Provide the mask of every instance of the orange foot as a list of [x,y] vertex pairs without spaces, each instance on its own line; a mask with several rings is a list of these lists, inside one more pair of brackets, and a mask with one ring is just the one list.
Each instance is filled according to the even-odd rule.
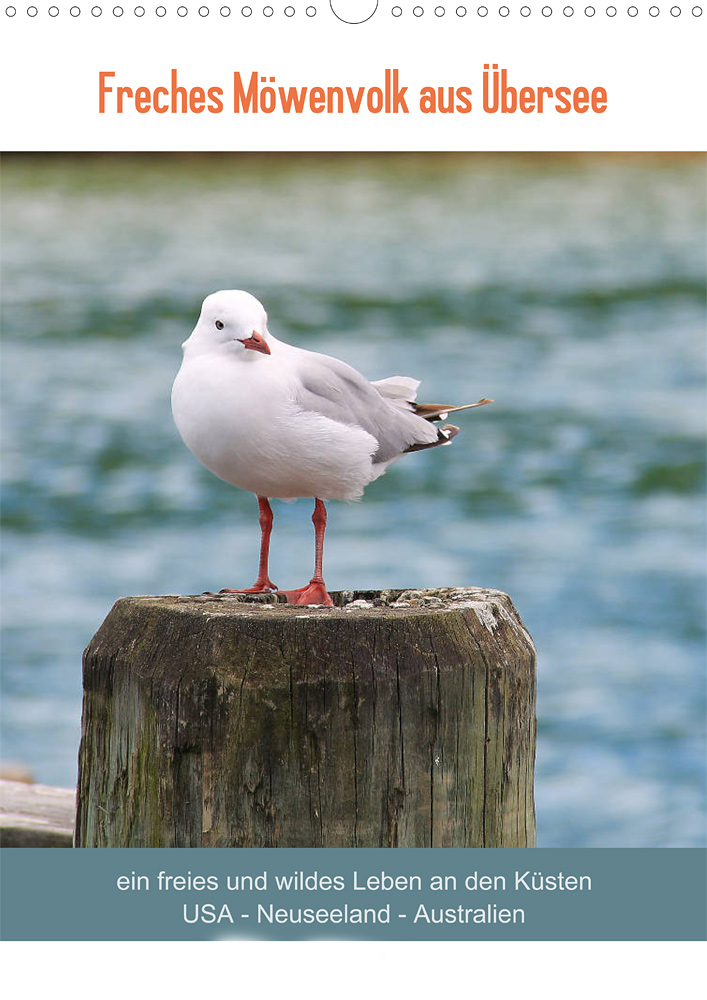
[[261,584],[257,584],[249,588],[238,589],[224,588],[218,592],[222,594],[248,594],[277,592],[277,586],[268,580]]
[[316,581],[312,580],[307,586],[295,590],[285,591],[277,591],[278,595],[286,596],[287,603],[297,605],[309,605],[314,604],[328,606],[333,606],[333,601],[327,591],[323,581]]

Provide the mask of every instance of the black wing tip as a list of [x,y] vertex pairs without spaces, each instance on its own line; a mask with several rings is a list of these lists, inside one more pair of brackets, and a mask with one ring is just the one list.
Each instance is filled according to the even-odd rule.
[[452,440],[459,432],[460,428],[454,425],[447,424],[438,430],[438,435],[437,440],[430,443],[412,445],[406,449],[404,453],[409,453],[413,452],[450,444]]
[[416,414],[431,422],[434,422],[445,419],[451,414],[456,412],[468,410],[493,403],[493,399],[483,397],[473,404],[455,405],[431,404],[420,404],[413,402],[408,403]]
[[440,430],[440,436],[445,435],[446,439],[446,443],[450,443],[453,438],[456,437],[460,430],[458,426],[450,424],[445,424]]

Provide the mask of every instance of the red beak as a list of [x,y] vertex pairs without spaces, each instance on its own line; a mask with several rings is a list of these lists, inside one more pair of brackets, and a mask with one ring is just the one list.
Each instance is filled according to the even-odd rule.
[[267,355],[271,354],[269,347],[263,337],[254,330],[250,338],[239,340],[247,350],[253,350]]

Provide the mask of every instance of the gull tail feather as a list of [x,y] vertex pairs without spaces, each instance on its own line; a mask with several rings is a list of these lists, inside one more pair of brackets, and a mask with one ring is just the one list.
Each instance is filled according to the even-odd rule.
[[408,410],[411,403],[415,400],[420,383],[418,380],[405,376],[395,376],[370,383],[376,388],[380,395],[387,399],[392,403]]

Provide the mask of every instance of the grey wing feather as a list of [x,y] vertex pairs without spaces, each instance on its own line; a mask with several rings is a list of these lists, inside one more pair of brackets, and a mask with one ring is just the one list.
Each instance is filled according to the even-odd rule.
[[337,422],[361,427],[377,440],[378,448],[373,458],[374,462],[386,462],[401,455],[413,446],[437,443],[438,432],[428,421],[386,399],[365,377],[345,363],[327,356],[301,352],[308,356],[300,366],[299,375],[301,386],[297,401],[305,410],[319,413]]

